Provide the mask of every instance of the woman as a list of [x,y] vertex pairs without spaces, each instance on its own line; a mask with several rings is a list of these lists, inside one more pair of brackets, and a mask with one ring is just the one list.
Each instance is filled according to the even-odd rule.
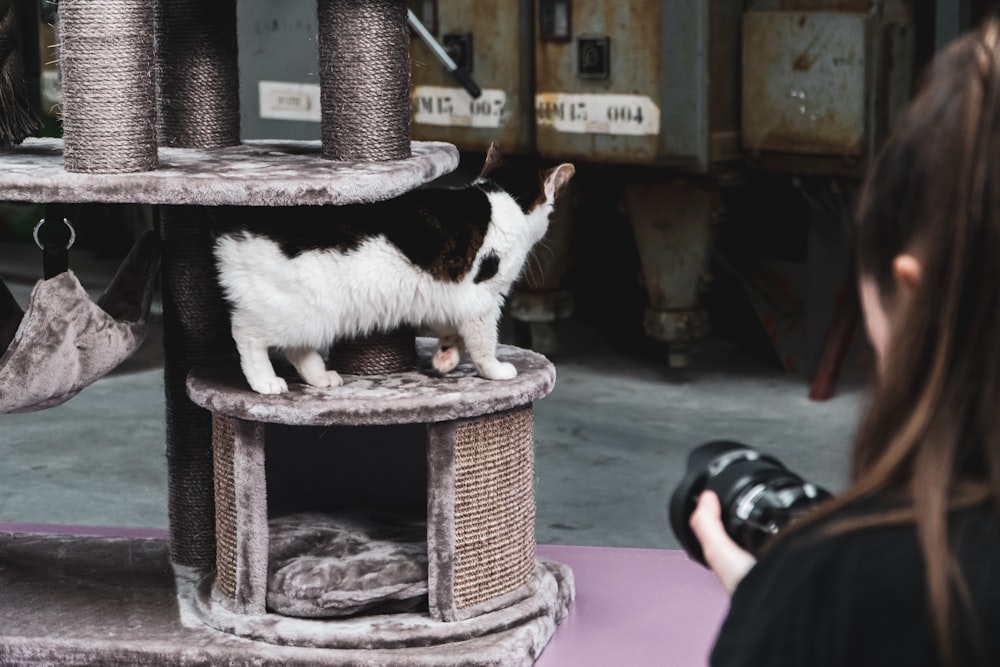
[[782,535],[758,563],[724,534],[716,495],[705,493],[690,521],[708,561],[732,596],[731,608],[712,654],[712,665],[1000,665],[1000,22],[993,18],[937,57],[923,86],[870,171],[860,200],[857,231],[860,292],[867,330],[878,360],[879,379],[855,442],[849,490]]

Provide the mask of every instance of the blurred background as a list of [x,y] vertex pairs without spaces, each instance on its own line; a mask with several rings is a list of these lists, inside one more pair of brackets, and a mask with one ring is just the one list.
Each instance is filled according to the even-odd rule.
[[[577,173],[506,309],[502,340],[547,354],[557,366],[558,388],[536,407],[538,534],[539,542],[645,547],[677,547],[666,520],[666,504],[692,446],[716,438],[738,439],[777,456],[802,475],[834,491],[843,487],[850,442],[872,368],[854,289],[851,230],[854,203],[863,175],[936,50],[994,10],[994,1],[955,0],[410,0],[409,9],[480,92],[474,98],[417,34],[411,36],[412,139],[453,143],[461,152],[460,168],[436,185],[456,185],[475,178],[492,141],[523,176],[525,192],[542,169],[569,160]],[[161,334],[156,326],[142,350],[118,370],[65,405],[38,414],[0,416],[0,520],[167,528]],[[238,0],[242,138],[320,140],[315,3],[310,0]],[[94,205],[68,207],[78,237],[69,262],[87,288],[98,295],[140,232],[155,225],[151,207]],[[58,3],[16,0],[28,83],[49,136],[59,136]],[[41,205],[0,204],[0,273],[23,306],[43,269],[31,232],[43,214]]]

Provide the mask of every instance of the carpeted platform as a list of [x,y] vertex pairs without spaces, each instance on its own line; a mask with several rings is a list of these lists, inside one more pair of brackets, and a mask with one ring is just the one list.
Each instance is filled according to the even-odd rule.
[[22,145],[4,154],[0,185],[5,201],[56,202],[90,202],[213,206],[266,206],[339,205],[380,201],[404,194],[456,169],[460,157],[454,146],[440,142],[411,142],[411,157],[395,160],[338,162],[322,158],[320,142],[273,141],[249,141],[237,146],[214,149],[159,148],[159,169],[121,174],[93,174],[65,171],[62,139],[27,139]]
[[362,666],[531,665],[553,632],[558,618],[565,615],[571,581],[558,577],[561,596],[555,607],[526,622],[494,634],[438,646],[397,649],[315,649],[273,645],[239,638],[211,629],[201,623],[178,590],[196,584],[189,570],[176,578],[169,561],[167,540],[155,539],[37,535],[0,532],[0,665],[166,665],[189,666],[351,665]]

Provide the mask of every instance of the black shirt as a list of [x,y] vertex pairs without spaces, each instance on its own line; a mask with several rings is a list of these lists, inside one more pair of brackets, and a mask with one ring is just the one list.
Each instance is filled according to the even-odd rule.
[[[940,664],[927,595],[923,559],[913,524],[856,531],[835,537],[818,538],[815,528],[786,538],[765,554],[734,591],[730,609],[711,656],[712,667],[753,666],[927,666]],[[1000,515],[990,505],[953,513],[949,520],[950,543],[966,579],[973,603],[971,613],[953,595],[952,630],[956,646],[956,665],[1000,667]]]

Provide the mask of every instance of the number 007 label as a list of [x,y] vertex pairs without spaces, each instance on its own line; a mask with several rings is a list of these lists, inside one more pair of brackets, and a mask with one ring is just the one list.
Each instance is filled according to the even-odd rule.
[[649,97],[633,95],[573,94],[563,93],[537,93],[535,98],[536,120],[539,127],[550,127],[559,132],[622,135],[656,135],[660,133],[660,109]]
[[505,91],[498,89],[484,89],[481,96],[473,100],[464,89],[455,87],[415,86],[411,94],[413,110],[413,119],[415,123],[428,125],[485,128],[500,128],[511,115]]

